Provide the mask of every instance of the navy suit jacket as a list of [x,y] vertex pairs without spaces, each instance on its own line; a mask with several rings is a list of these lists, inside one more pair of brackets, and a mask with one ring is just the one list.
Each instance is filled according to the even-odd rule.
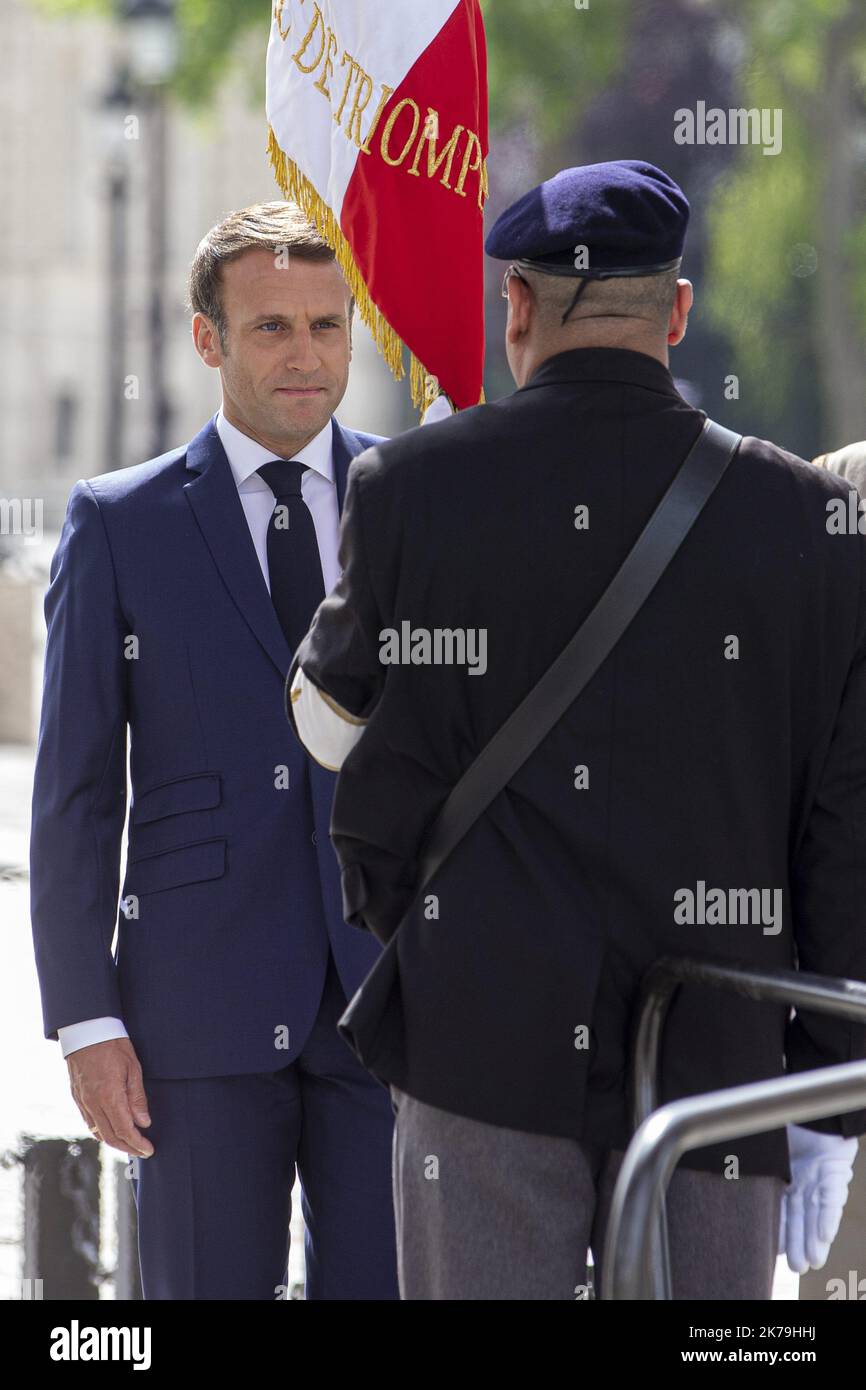
[[[147,1076],[190,1077],[276,1070],[295,1059],[317,1013],[330,944],[344,990],[350,998],[380,953],[378,942],[343,921],[339,872],[328,833],[335,776],[306,756],[286,722],[283,685],[293,658],[273,608],[214,417],[189,444],[146,463],[78,482],[72,491],[44,605],[48,630],[42,710],[34,785],[31,848],[32,920],[46,1036],[55,1038],[59,1027],[106,1014],[123,1018]],[[338,506],[342,509],[350,460],[379,438],[350,431],[332,421]],[[125,876],[118,909],[120,858],[127,797],[127,726],[130,734],[131,799]]]

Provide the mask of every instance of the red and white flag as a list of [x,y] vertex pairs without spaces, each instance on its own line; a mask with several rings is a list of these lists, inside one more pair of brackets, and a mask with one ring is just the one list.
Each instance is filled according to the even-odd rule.
[[423,407],[441,390],[461,409],[481,401],[484,345],[482,213],[487,194],[487,96],[485,36],[478,0],[275,0],[267,59],[267,108],[270,158],[283,195],[298,202],[334,250],[365,321],[397,379],[404,377],[403,345],[409,349],[412,402]]

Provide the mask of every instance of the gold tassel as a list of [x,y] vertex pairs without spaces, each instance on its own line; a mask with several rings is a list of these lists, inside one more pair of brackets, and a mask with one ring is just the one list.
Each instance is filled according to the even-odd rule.
[[[373,301],[335,216],[294,162],[283,151],[270,124],[267,150],[276,181],[286,199],[297,203],[322,237],[333,250],[363,320],[396,380],[404,380],[403,342]],[[410,353],[410,391],[413,405],[424,411],[440,392],[437,379],[429,374],[414,354]]]

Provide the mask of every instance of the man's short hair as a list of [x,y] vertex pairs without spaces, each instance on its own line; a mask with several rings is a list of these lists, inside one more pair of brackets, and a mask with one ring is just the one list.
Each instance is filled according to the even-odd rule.
[[[608,279],[590,279],[568,316],[565,327],[584,318],[604,316],[643,319],[666,326],[673,306],[679,274],[679,267],[651,275],[612,277]],[[575,277],[553,276],[521,268],[521,273],[529,282],[537,301],[542,325],[545,330],[560,329],[563,315],[571,303],[579,280]]]
[[[207,316],[217,329],[220,345],[224,350],[228,324],[222,301],[222,267],[253,249],[265,249],[276,255],[282,251],[292,258],[314,262],[335,261],[335,253],[296,203],[276,200],[258,203],[231,213],[208,231],[197,247],[189,273],[187,309]],[[349,314],[350,320],[354,310],[355,300],[351,296]]]

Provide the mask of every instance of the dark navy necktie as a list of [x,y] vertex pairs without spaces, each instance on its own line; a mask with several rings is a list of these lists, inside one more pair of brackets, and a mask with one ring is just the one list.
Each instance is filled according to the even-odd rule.
[[267,556],[271,597],[292,656],[309,629],[315,611],[325,596],[323,575],[313,519],[302,497],[301,478],[307,466],[297,460],[274,459],[256,470],[274,493],[275,505],[267,530]]

